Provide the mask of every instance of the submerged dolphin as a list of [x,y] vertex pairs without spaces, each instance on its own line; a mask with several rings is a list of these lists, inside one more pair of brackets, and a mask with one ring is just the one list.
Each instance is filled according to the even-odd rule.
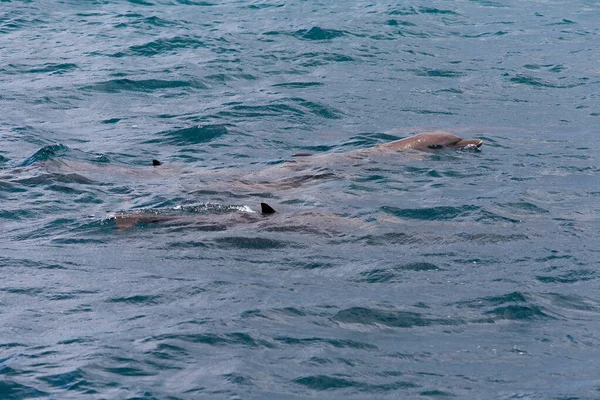
[[[296,153],[289,159],[282,163],[257,170],[250,171],[226,169],[198,172],[199,175],[212,176],[220,181],[210,183],[215,187],[224,183],[228,190],[234,189],[239,190],[263,191],[294,189],[309,183],[344,176],[344,171],[348,168],[353,168],[377,159],[381,156],[386,157],[396,157],[397,152],[414,150],[422,152],[435,152],[447,150],[478,150],[484,142],[479,139],[464,139],[451,133],[443,131],[432,131],[422,133],[399,140],[387,143],[379,144],[373,147],[345,152],[330,152],[317,154],[303,153]],[[158,161],[153,161],[153,165],[163,168]],[[411,157],[402,157],[409,162]],[[382,159],[382,163],[392,161]]]
[[434,131],[432,132],[426,132],[403,139],[388,143],[375,146],[373,150],[385,151],[390,150],[396,151],[412,149],[425,151],[432,150],[470,149],[478,149],[484,142],[479,139],[464,139],[451,133],[443,131]]
[[255,231],[302,233],[330,236],[350,232],[364,232],[372,224],[359,218],[345,217],[336,214],[316,211],[301,211],[290,213],[279,213],[266,203],[261,203],[260,212],[255,212],[247,209],[223,213],[206,214],[202,213],[173,214],[163,213],[159,210],[151,210],[135,212],[126,212],[116,213],[113,218],[117,230],[124,231],[139,225],[156,224],[164,226],[187,227],[203,231],[225,231],[233,227],[239,227],[246,226]]
[[[395,151],[416,150],[424,151],[439,150],[476,149],[482,146],[483,141],[479,139],[464,139],[451,133],[444,131],[434,131],[430,132],[425,132],[399,140],[387,143],[377,145],[367,149],[361,149],[345,153],[332,153],[335,154],[346,154],[356,156],[366,156],[375,153],[379,153]],[[313,156],[310,153],[295,153],[292,157],[298,157]]]
[[[89,183],[100,182],[117,175],[122,179],[134,180],[145,179],[159,180],[167,185],[181,186],[181,182],[171,178],[176,177],[188,183],[189,187],[196,188],[199,180],[212,191],[263,191],[295,189],[306,184],[334,178],[346,178],[348,169],[353,170],[372,161],[385,162],[393,162],[389,157],[397,157],[396,152],[415,150],[425,152],[433,152],[457,149],[477,149],[484,143],[480,139],[464,139],[446,131],[433,131],[422,133],[392,142],[379,144],[372,147],[345,152],[330,152],[317,154],[297,153],[284,162],[270,166],[243,168],[202,169],[179,167],[175,165],[164,165],[160,160],[152,160],[146,167],[107,163],[86,162],[64,158],[53,158],[37,162],[31,168],[41,169],[43,173],[58,174],[69,179],[73,176],[79,177]],[[411,157],[402,157],[409,162]]]
[[120,212],[115,214],[114,218],[116,226],[118,230],[126,230],[133,227],[138,224],[153,224],[158,223],[176,225],[184,225],[192,223],[202,224],[206,226],[217,226],[218,223],[224,224],[247,223],[253,223],[259,221],[261,216],[268,216],[276,212],[271,206],[263,202],[261,205],[261,209],[260,213],[250,212],[235,212],[222,215],[199,214],[195,215],[160,214],[144,212]]

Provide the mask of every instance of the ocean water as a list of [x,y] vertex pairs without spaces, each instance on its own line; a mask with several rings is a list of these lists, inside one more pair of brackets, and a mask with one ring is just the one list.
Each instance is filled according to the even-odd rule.
[[[345,1],[53,0],[0,2],[0,399],[287,399],[322,398],[383,399],[600,399],[600,192],[599,88],[600,9],[596,0],[542,1],[481,0],[390,2]],[[404,152],[358,158],[341,155],[432,129],[441,129],[486,142],[480,150],[437,153]],[[305,152],[331,155],[290,160],[291,154]],[[260,215],[260,202],[271,204],[276,214]]]

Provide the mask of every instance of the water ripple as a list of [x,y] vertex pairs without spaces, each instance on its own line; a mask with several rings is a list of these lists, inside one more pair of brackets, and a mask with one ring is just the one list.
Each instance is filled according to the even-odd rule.
[[465,322],[455,319],[428,318],[419,313],[396,310],[388,310],[358,307],[353,307],[338,312],[332,319],[337,322],[348,324],[377,325],[399,328],[405,328],[422,327],[434,325],[458,325]]
[[401,381],[397,381],[392,383],[382,384],[368,384],[358,381],[330,376],[320,375],[308,376],[296,379],[294,382],[307,387],[313,390],[321,391],[325,390],[346,389],[353,389],[370,393],[379,393],[391,391],[396,391],[402,389],[416,388],[420,386],[411,382]]
[[171,53],[181,49],[198,49],[196,48],[206,47],[206,45],[200,40],[188,37],[179,37],[157,39],[157,40],[141,45],[130,46],[127,51],[113,54],[112,57],[116,57],[118,58],[128,56],[130,55],[137,56],[151,57],[165,53]]
[[318,41],[323,40],[329,40],[344,36],[347,33],[342,31],[333,29],[326,29],[316,26],[308,30],[304,30],[304,29],[296,31],[295,34],[298,37],[305,40],[314,40]]
[[200,143],[208,142],[214,139],[228,134],[227,126],[215,124],[216,125],[201,125],[194,127],[179,129],[160,133],[160,135],[165,136],[166,139],[155,139],[145,142],[148,143],[167,143],[181,145],[199,144]]
[[206,87],[203,83],[196,81],[169,80],[153,79],[141,80],[125,79],[116,79],[85,86],[80,89],[109,93],[115,93],[131,91],[136,92],[151,92],[159,90],[182,88],[205,89]]
[[478,206],[445,207],[421,208],[417,209],[401,209],[393,207],[386,207],[382,207],[382,211],[393,215],[399,218],[419,220],[456,220],[460,218],[469,216],[480,209]]

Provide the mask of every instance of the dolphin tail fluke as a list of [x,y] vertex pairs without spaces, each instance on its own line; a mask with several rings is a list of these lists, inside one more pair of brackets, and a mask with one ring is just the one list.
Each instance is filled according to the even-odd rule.
[[261,205],[261,213],[264,214],[272,214],[276,212],[273,208],[266,203],[262,202]]

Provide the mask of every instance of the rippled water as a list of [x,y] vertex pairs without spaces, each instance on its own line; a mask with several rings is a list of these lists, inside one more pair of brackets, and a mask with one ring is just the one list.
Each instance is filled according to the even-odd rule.
[[[600,303],[599,292],[600,224],[598,62],[600,10],[595,1],[417,1],[413,3],[153,0],[110,1],[5,1],[0,1],[0,283],[0,397],[8,399],[155,398],[480,398],[591,399],[600,397]],[[431,128],[448,130],[466,138],[482,138],[486,144],[478,152],[381,154],[360,158],[338,155],[288,160],[292,153],[344,153],[401,138]],[[262,201],[278,211],[266,217],[258,213]]]

